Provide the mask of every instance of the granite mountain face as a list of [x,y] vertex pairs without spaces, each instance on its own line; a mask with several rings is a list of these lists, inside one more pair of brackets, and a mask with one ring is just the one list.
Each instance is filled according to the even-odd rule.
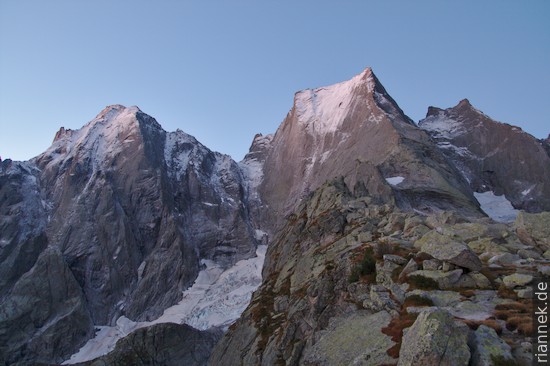
[[[421,130],[403,112],[383,87],[369,67],[360,74],[348,81],[334,85],[296,93],[293,107],[273,137],[269,151],[265,159],[264,178],[259,188],[263,200],[275,217],[272,221],[276,223],[295,208],[299,200],[328,180],[342,175],[352,190],[361,190],[380,201],[395,201],[400,207],[428,212],[436,210],[454,209],[471,215],[478,212],[478,205],[467,184],[454,167],[434,145],[428,134]],[[400,183],[391,185],[385,179],[399,177],[403,179]]]
[[[94,325],[110,325],[123,315],[135,320],[153,319],[181,299],[183,290],[191,285],[199,272],[201,259],[210,259],[224,267],[254,255],[257,243],[249,216],[244,178],[237,164],[228,156],[212,152],[184,132],[166,133],[154,119],[134,107],[110,106],[80,130],[59,130],[52,146],[44,153],[28,162],[2,161],[2,272],[2,317],[0,321],[0,344],[7,363],[17,360],[31,360],[59,363],[72,354],[92,335]],[[76,333],[70,346],[58,344],[72,341],[60,324]],[[29,290],[29,285],[38,288],[38,292]],[[31,347],[35,343],[42,347]]]
[[[250,292],[239,292],[234,285],[258,288],[246,310],[213,350],[210,364],[302,364],[319,365],[356,362],[360,364],[395,363],[401,348],[404,360],[438,356],[414,347],[396,334],[397,324],[410,321],[407,298],[414,295],[429,299],[440,310],[417,317],[422,322],[439,322],[457,334],[461,358],[479,353],[480,342],[469,341],[463,325],[453,323],[450,315],[472,321],[495,311],[501,278],[488,278],[480,272],[490,263],[507,260],[516,271],[532,275],[533,268],[520,261],[526,260],[543,267],[550,256],[550,236],[539,223],[550,208],[550,140],[537,140],[515,127],[493,121],[464,101],[446,111],[431,107],[419,126],[406,116],[369,68],[349,81],[296,93],[292,109],[274,135],[255,135],[249,152],[239,164],[226,155],[215,153],[182,131],[165,132],[155,120],[135,107],[110,106],[79,130],[59,130],[49,150],[27,162],[0,161],[0,362],[61,364],[102,329],[115,326],[122,342],[106,350],[99,362],[150,359],[157,363],[206,362],[221,331],[155,324],[156,319],[188,301],[196,318],[216,318],[207,307],[196,307],[199,295],[236,309],[232,296],[249,296]],[[476,194],[490,191],[504,196],[518,209],[524,209],[513,226],[486,218]],[[269,244],[262,278],[242,275],[252,267],[259,245]],[[475,291],[470,306],[478,310],[462,318],[455,289]],[[407,277],[412,273],[436,283],[440,295],[419,287]],[[357,273],[357,266],[368,257],[375,269],[368,274]],[[142,327],[126,336],[122,325],[128,318]],[[377,324],[371,335],[363,335],[357,324]],[[184,339],[197,344],[179,349],[172,338]],[[331,348],[338,339],[350,339],[341,352]],[[152,353],[163,348],[169,360]],[[517,292],[525,289],[520,285],[509,288]],[[515,347],[515,359],[523,357]],[[446,301],[432,300],[441,295]]]

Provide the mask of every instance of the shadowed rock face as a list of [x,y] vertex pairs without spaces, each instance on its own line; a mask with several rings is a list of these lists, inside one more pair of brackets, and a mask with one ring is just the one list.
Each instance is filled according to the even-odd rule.
[[[60,130],[47,151],[31,161],[22,163],[3,161],[0,172],[1,213],[0,252],[0,299],[4,307],[13,298],[21,280],[33,273],[41,273],[38,259],[47,248],[54,248],[59,258],[54,262],[63,268],[57,270],[59,286],[75,286],[74,291],[59,293],[44,284],[49,279],[35,276],[36,285],[45,289],[38,293],[44,319],[68,318],[68,303],[73,303],[78,291],[78,317],[81,331],[72,344],[67,332],[48,333],[43,323],[36,323],[36,348],[67,339],[68,345],[56,347],[42,362],[56,362],[74,352],[91,333],[92,325],[110,325],[122,314],[136,321],[156,318],[167,308],[181,299],[182,293],[196,278],[201,258],[212,259],[224,267],[255,254],[256,243],[245,200],[246,189],[240,169],[230,157],[210,151],[192,137],[182,132],[166,133],[155,120],[135,107],[127,108],[118,105],[108,107],[80,130]],[[6,321],[2,323],[3,334],[16,334],[17,322]],[[20,342],[13,338],[1,343],[14,348]]]
[[0,315],[0,362],[10,364],[17,361],[26,364],[34,361],[59,363],[74,351],[74,347],[82,344],[93,332],[93,324],[81,289],[58,249],[51,247],[43,251],[32,268],[17,280],[9,293],[2,299]]
[[[427,211],[453,208],[472,215],[478,210],[477,204],[466,183],[435,146],[427,134],[415,126],[388,94],[371,70],[367,68],[364,72],[345,82],[312,90],[306,90],[296,93],[293,107],[275,134],[266,158],[264,168],[264,179],[260,187],[260,195],[274,217],[283,217],[294,208],[299,200],[326,181],[342,175],[352,190],[364,189],[373,197],[385,201],[395,199],[400,207]],[[393,177],[404,177],[402,182],[392,186],[384,179]]]
[[164,323],[136,330],[117,343],[116,348],[110,353],[95,360],[78,364],[82,366],[117,365],[139,365],[192,366],[198,366],[205,365],[213,347],[221,335],[221,331],[199,331],[187,325]]
[[540,141],[516,127],[495,121],[476,109],[465,99],[455,107],[443,110],[438,108],[430,107],[425,119],[419,122],[419,126],[430,134],[447,157],[452,160],[469,182],[472,189],[478,192],[493,191],[498,195],[504,194],[514,207],[534,212],[550,209],[550,157],[548,153],[548,141]]

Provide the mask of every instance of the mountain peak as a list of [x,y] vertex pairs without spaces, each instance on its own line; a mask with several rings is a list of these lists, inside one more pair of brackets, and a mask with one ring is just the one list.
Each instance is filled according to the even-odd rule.
[[458,103],[456,107],[472,107],[472,105],[468,99],[465,98],[463,99]]
[[104,119],[111,119],[116,116],[123,112],[126,112],[132,114],[136,114],[137,112],[141,112],[141,110],[136,106],[127,107],[123,105],[119,104],[115,104],[113,105],[109,105],[102,110],[95,118],[95,120]]

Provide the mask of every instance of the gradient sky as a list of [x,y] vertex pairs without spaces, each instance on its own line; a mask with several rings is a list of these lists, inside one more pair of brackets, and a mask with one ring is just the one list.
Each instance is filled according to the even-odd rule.
[[59,127],[78,129],[109,104],[136,105],[155,118],[168,132],[179,128],[194,136],[208,147],[240,160],[248,149],[255,133],[273,133],[292,106],[294,92],[326,85],[349,79],[369,65],[404,112],[416,121],[424,117],[429,105],[447,108],[466,98],[477,108],[497,120],[517,125],[538,138],[546,137],[550,131],[550,1],[340,1],[168,1],[0,0],[0,157],[25,160],[45,151]]

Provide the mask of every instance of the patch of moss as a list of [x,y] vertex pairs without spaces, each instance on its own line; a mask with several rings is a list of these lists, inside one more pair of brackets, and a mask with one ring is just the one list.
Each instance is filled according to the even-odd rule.
[[406,298],[403,304],[403,307],[407,307],[411,306],[415,307],[430,306],[434,306],[434,304],[432,300],[428,298],[418,295],[414,294]]
[[439,290],[439,284],[434,280],[433,279],[417,275],[413,275],[408,277],[408,281],[411,285],[412,286],[417,289],[428,290]]
[[493,365],[496,366],[516,366],[517,364],[515,360],[510,358],[507,358],[501,355],[491,355],[491,360]]

